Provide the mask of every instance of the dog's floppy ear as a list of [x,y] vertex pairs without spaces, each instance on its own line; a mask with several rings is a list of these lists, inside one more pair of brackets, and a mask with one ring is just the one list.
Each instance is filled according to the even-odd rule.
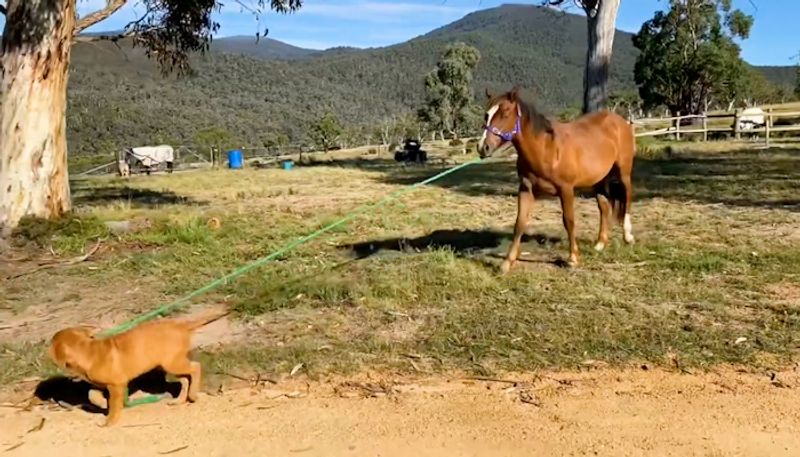
[[101,327],[95,325],[87,324],[81,324],[79,328],[80,328],[81,331],[89,337],[94,338],[97,334],[103,330]]

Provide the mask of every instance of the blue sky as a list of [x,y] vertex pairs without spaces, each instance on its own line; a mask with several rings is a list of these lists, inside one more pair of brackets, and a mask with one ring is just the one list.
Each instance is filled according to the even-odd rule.
[[[269,27],[270,37],[301,47],[320,49],[337,46],[374,47],[398,43],[454,21],[473,11],[494,7],[504,3],[541,4],[540,0],[499,1],[495,0],[306,0],[300,12],[285,16],[272,13],[263,16],[257,21],[253,14],[240,4],[252,5],[251,0],[223,0],[224,8],[216,17],[221,26],[218,36],[255,35],[256,31]],[[755,24],[750,38],[741,43],[744,59],[755,65],[790,65],[796,62],[795,58],[800,50],[800,35],[797,30],[800,13],[800,0],[734,0],[734,5],[755,17]],[[617,25],[619,29],[634,32],[659,9],[665,8],[667,0],[622,0]],[[120,29],[141,10],[133,0],[115,15],[94,27],[92,31]],[[89,12],[104,4],[106,0],[78,0],[79,13]]]

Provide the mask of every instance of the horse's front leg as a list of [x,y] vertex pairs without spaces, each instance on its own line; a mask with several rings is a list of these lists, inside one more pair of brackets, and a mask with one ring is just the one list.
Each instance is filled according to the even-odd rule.
[[575,230],[574,203],[574,188],[570,187],[564,187],[559,189],[559,194],[561,202],[563,223],[568,235],[569,241],[570,257],[569,255],[568,265],[572,267],[577,266],[579,262],[578,260],[579,252]]
[[518,197],[518,212],[514,232],[513,239],[508,251],[506,258],[501,266],[502,275],[508,273],[513,265],[519,257],[521,252],[521,243],[522,237],[526,229],[530,212],[533,206],[534,199],[531,179],[522,178],[520,182]]

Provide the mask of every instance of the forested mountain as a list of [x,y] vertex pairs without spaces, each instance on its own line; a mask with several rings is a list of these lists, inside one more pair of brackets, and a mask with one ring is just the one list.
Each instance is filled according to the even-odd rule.
[[783,87],[790,91],[791,91],[796,82],[797,68],[792,66],[759,66],[758,68],[766,77],[769,81],[778,86]]
[[[240,37],[213,40],[210,53],[194,58],[195,75],[187,78],[161,77],[158,68],[127,42],[116,46],[108,42],[80,43],[75,46],[70,76],[68,123],[71,154],[106,153],[124,146],[168,142],[172,144],[193,143],[199,131],[215,127],[230,133],[235,144],[256,146],[274,141],[276,137],[287,136],[293,143],[306,142],[308,125],[330,110],[346,126],[364,131],[377,131],[380,121],[413,112],[424,98],[423,76],[432,69],[447,44],[459,40],[479,48],[482,57],[475,74],[476,94],[481,95],[485,87],[503,91],[516,84],[524,86],[545,112],[555,114],[568,106],[578,105],[581,97],[584,58],[586,50],[586,18],[531,5],[506,5],[469,14],[460,20],[404,43],[375,49],[340,48],[323,51],[301,49],[275,40]],[[612,69],[612,89],[633,88],[632,69],[636,54],[629,33],[617,32]]]
[[298,59],[319,53],[319,51],[306,49],[298,47],[273,39],[263,37],[257,40],[254,36],[235,36],[212,40],[210,47],[211,53],[229,53],[245,55],[258,58],[267,59]]

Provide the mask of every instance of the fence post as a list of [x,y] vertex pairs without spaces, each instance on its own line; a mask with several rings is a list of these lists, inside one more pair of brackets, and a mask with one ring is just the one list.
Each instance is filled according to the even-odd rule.
[[768,108],[765,119],[765,141],[766,147],[770,147],[770,138],[772,119],[772,108]]
[[705,112],[704,111],[702,119],[703,131],[703,141],[706,142],[708,141],[708,128],[707,113]]
[[681,122],[681,112],[679,111],[677,112],[676,127],[676,140],[679,141],[681,140],[680,126]]
[[740,121],[739,123],[741,111],[739,108],[736,108],[734,114],[734,127],[733,129],[736,141],[741,139],[740,126]]

